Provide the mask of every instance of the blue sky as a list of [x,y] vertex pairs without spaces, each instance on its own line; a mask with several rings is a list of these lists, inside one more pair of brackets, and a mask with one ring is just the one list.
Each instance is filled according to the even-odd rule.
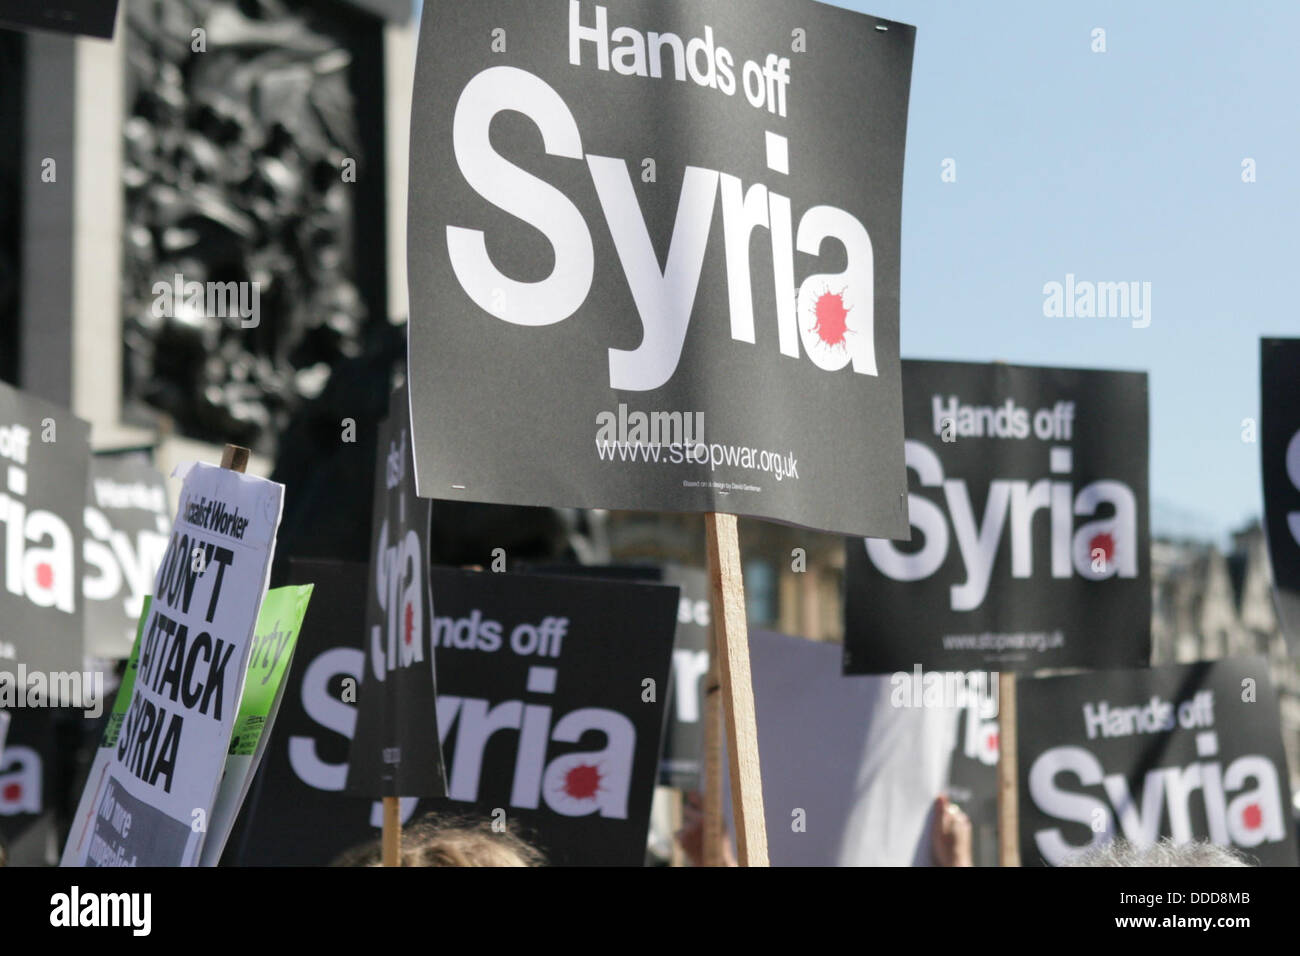
[[[908,357],[1148,370],[1151,379],[1151,483],[1155,530],[1188,530],[1218,537],[1262,510],[1258,445],[1242,442],[1242,420],[1259,414],[1258,341],[1264,335],[1300,336],[1300,236],[1300,52],[1300,3],[1107,2],[937,2],[933,0],[842,0],[838,5],[916,25],[903,206],[902,351]],[[1152,324],[1139,330],[1123,319],[1044,318],[1042,286],[1070,274],[1094,281],[1150,281]],[[941,182],[943,159],[956,159],[957,182]],[[1256,183],[1242,183],[1242,159],[1256,160]],[[1106,30],[1106,53],[1092,53],[1092,30]]]

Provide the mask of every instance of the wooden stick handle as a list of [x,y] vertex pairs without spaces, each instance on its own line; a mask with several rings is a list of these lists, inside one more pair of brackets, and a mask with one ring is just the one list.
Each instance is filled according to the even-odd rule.
[[221,467],[241,473],[245,472],[251,453],[249,449],[245,447],[231,444],[225,444],[221,461]]
[[401,830],[399,797],[382,797],[383,809],[382,850],[382,865],[386,867],[393,867],[400,866],[401,848]]
[[709,665],[705,678],[702,714],[703,726],[703,801],[702,862],[705,867],[723,866],[725,861],[724,844],[726,833],[723,818],[722,773],[722,701],[718,643],[716,639],[717,615],[714,613],[709,643]]
[[1000,672],[998,679],[999,696],[998,725],[998,797],[997,802],[999,853],[999,865],[1005,867],[1020,867],[1018,812],[1018,791],[1016,717],[1016,678],[1014,672]]
[[745,603],[736,518],[731,514],[706,513],[706,524],[714,633],[721,663],[722,704],[728,733],[733,816],[737,838],[738,863],[743,866],[768,866],[768,858],[754,699],[752,689]]

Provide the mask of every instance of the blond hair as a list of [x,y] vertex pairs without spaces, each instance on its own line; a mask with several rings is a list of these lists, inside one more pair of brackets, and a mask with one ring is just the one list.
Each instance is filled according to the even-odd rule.
[[[530,845],[510,826],[498,831],[493,823],[448,817],[439,817],[431,814],[403,829],[401,867],[524,867],[541,866],[545,862],[542,853]],[[334,861],[335,866],[380,866],[382,859],[381,842],[376,840],[348,851]]]

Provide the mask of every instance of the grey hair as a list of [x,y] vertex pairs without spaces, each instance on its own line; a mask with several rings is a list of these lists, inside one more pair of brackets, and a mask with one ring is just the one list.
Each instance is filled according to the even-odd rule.
[[1201,840],[1176,845],[1169,837],[1152,844],[1136,844],[1119,839],[1093,846],[1066,858],[1060,865],[1070,867],[1245,867],[1253,865],[1233,849]]

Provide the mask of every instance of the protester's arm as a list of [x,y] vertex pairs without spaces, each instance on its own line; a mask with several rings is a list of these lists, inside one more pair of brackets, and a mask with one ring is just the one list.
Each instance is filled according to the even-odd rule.
[[931,845],[935,865],[943,867],[968,867],[973,865],[972,838],[972,829],[969,817],[944,794],[935,800],[931,829]]
[[[683,827],[674,834],[692,866],[703,866],[703,855],[704,820],[701,795],[697,790],[683,794]],[[733,846],[730,837],[724,834],[723,845],[723,866],[738,866]]]

